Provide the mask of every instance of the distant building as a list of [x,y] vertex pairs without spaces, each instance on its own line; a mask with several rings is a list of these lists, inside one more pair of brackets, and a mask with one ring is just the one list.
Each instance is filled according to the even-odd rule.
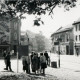
[[78,20],[73,23],[74,30],[73,28],[74,35],[73,33],[74,37],[74,52],[76,55],[80,55],[80,17]]
[[27,31],[24,32],[24,31],[21,32],[21,36],[20,43],[22,45],[28,45],[29,47],[29,52],[34,51],[34,50],[37,51],[37,46],[35,38],[35,34],[27,30]]
[[52,41],[52,49],[54,53],[58,53],[58,48],[59,42],[58,44],[58,39],[62,39],[60,41],[60,52],[61,54],[72,55],[74,54],[74,50],[73,46],[74,48],[73,41],[73,29],[72,25],[68,25],[67,27],[61,27],[55,32],[51,35]]
[[58,45],[54,43],[56,43],[58,38],[61,38],[62,40],[60,43],[60,48],[61,54],[68,54],[66,55],[70,54],[68,55],[73,55],[73,54],[78,56],[79,54],[80,56],[80,17],[79,19],[69,26],[62,28],[64,27],[60,27],[56,32],[51,35],[52,41],[52,49],[55,54],[58,50]]
[[10,22],[10,48],[12,51],[13,49],[16,54],[17,51],[17,47],[20,43],[20,39],[21,29],[21,20],[18,18],[13,18]]
[[7,52],[13,50],[16,52],[17,51],[17,47],[20,41],[20,32],[21,24],[21,20],[18,18],[12,18],[8,15],[4,16],[0,16],[0,57],[5,49]]

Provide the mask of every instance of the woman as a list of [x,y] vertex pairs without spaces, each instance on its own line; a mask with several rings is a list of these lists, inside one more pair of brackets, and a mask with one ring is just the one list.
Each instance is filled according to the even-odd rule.
[[41,70],[43,70],[43,74],[45,75],[45,68],[47,68],[46,59],[46,57],[42,54],[44,53],[40,53],[40,58]]
[[32,64],[33,62],[32,67],[32,71],[35,72],[35,75],[37,70],[38,70],[38,54],[36,53],[34,53],[32,60]]
[[22,56],[22,58],[23,70],[25,73],[26,69],[26,60],[25,56]]

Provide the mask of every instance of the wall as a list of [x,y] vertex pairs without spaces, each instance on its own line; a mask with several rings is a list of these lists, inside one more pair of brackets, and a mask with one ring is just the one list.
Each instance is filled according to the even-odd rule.
[[[75,55],[79,55],[80,55],[80,38],[79,40],[80,30],[79,28],[80,26],[79,27],[80,23],[77,23],[73,25],[74,27],[74,53]],[[79,52],[78,53],[78,54],[77,53],[77,48]],[[77,32],[76,29],[76,24],[77,26]],[[77,39],[76,41],[76,37],[77,35]]]
[[20,40],[20,33],[21,23],[20,25],[21,21],[17,18],[15,18],[10,21],[11,25],[10,23],[11,28],[10,26],[11,31],[10,29],[11,33],[10,31],[11,34],[10,35],[10,43],[13,45],[18,45]]

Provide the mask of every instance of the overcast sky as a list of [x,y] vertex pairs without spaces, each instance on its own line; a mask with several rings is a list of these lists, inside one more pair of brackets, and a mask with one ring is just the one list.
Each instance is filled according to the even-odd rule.
[[63,8],[56,7],[53,12],[54,12],[53,16],[52,14],[53,18],[52,20],[51,16],[48,15],[48,14],[40,16],[43,21],[44,21],[44,25],[42,25],[38,27],[33,25],[33,21],[35,18],[35,16],[31,15],[27,15],[26,13],[26,19],[23,19],[22,22],[21,30],[24,31],[29,30],[33,32],[37,33],[41,31],[42,31],[43,35],[44,35],[48,38],[50,38],[51,34],[55,32],[56,30],[62,26],[63,27],[64,27],[69,24],[73,23],[75,21],[79,18],[80,18],[80,5],[79,5],[74,8],[70,9],[70,11],[64,11],[66,10],[62,7]]

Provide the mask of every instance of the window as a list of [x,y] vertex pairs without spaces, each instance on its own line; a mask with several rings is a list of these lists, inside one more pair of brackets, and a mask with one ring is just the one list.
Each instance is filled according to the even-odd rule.
[[17,30],[17,22],[15,22],[14,25],[14,30]]
[[77,25],[75,27],[77,32]]
[[77,35],[76,37],[76,42],[77,40]]
[[80,23],[79,25],[79,32],[80,30]]
[[69,36],[67,34],[67,41],[69,41]]
[[17,40],[17,33],[15,31],[14,36],[14,40]]

